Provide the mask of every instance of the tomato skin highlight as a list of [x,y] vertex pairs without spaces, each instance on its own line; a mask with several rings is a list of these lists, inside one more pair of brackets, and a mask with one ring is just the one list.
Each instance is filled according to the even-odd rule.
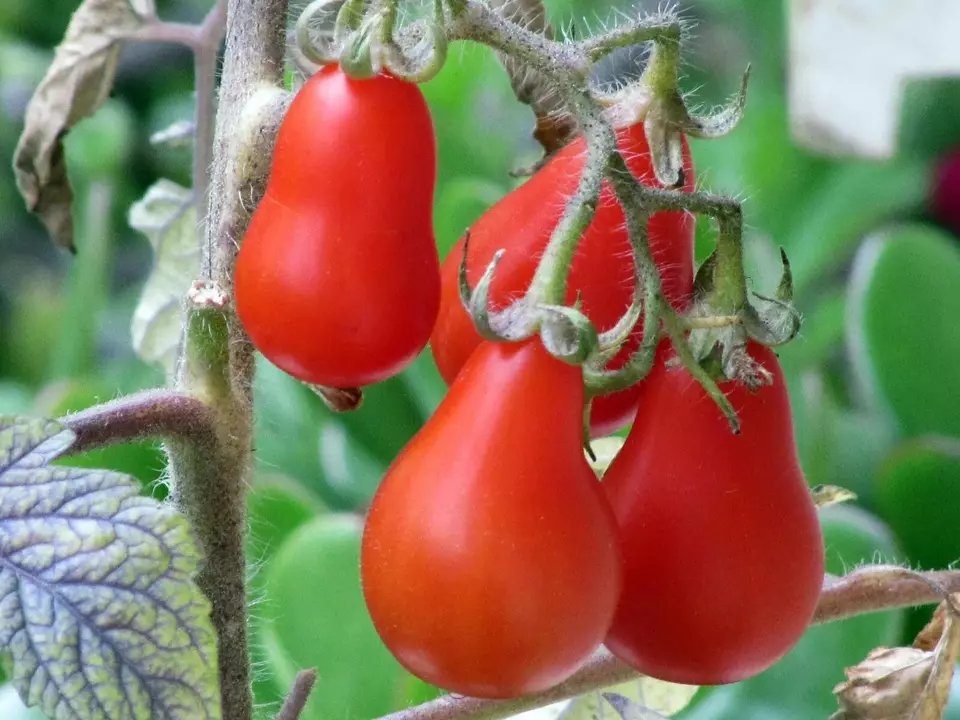
[[371,505],[362,541],[361,574],[367,607],[384,643],[407,669],[428,682],[451,691],[478,697],[507,698],[544,690],[566,679],[599,646],[610,624],[619,593],[620,558],[614,519],[596,477],[584,459],[580,432],[583,396],[581,371],[549,356],[537,339],[519,345],[492,343],[482,345],[463,369],[434,415],[390,467]]
[[432,119],[419,87],[384,75],[362,81],[349,78],[336,66],[326,66],[300,89],[281,125],[266,193],[254,214],[239,253],[234,281],[238,316],[256,348],[275,365],[304,382],[336,387],[366,386],[383,380],[404,369],[424,348],[436,318],[440,299],[439,261],[432,228],[432,208],[436,171],[436,147]]
[[[575,192],[586,157],[582,137],[563,149],[532,177],[489,209],[471,228],[467,274],[471,285],[478,281],[497,250],[506,249],[493,280],[490,293],[491,305],[499,309],[522,296],[528,287],[551,234],[561,218],[567,199]],[[608,184],[604,185],[594,220],[580,242],[572,267],[566,301],[572,306],[580,290],[583,311],[601,331],[611,328],[632,303],[634,282],[632,254],[623,212]],[[463,238],[453,248],[442,264],[442,295],[440,313],[430,342],[439,371],[449,385],[481,340],[458,298],[458,271],[463,249]],[[694,274],[694,216],[676,211],[655,214],[648,225],[651,249],[660,271],[666,297],[676,309],[683,309],[691,298]],[[592,403],[591,432],[596,437],[610,434],[630,423],[636,412],[639,389],[635,386],[618,393],[596,398]],[[656,185],[642,123],[618,131],[618,145],[634,175],[646,185]],[[639,327],[609,367],[617,370],[640,345],[643,330]],[[694,171],[688,148],[684,140],[685,190],[694,190]]]
[[742,434],[733,435],[725,418],[699,385],[684,368],[666,369],[662,361],[669,346],[663,345],[656,366],[642,386],[640,410],[627,441],[604,476],[603,484],[619,523],[624,561],[623,590],[617,613],[605,644],[614,654],[644,674],[680,684],[711,685],[737,682],[769,668],[795,645],[810,622],[818,600],[824,576],[824,551],[818,516],[798,461],[786,385],[778,360],[770,349],[751,344],[749,354],[774,375],[775,383],[754,394],[731,382],[721,385],[741,418]]

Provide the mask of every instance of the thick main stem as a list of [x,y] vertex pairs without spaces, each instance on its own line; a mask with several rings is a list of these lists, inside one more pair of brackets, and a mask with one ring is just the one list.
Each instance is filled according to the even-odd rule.
[[[175,441],[168,444],[174,499],[190,521],[206,559],[196,581],[212,603],[212,621],[219,640],[219,671],[223,716],[228,720],[251,720],[253,707],[247,633],[244,545],[246,532],[245,495],[252,466],[253,402],[254,353],[239,323],[230,300],[238,244],[249,222],[250,210],[263,193],[268,163],[251,162],[248,150],[270,129],[245,125],[247,104],[261,86],[281,87],[285,36],[286,0],[229,0],[226,9],[227,38],[213,148],[209,198],[202,264],[207,284],[196,288],[188,314],[186,339],[177,388],[207,402],[217,419],[217,442],[211,448]],[[201,150],[197,168],[208,165]],[[198,125],[198,149],[204,129]]]

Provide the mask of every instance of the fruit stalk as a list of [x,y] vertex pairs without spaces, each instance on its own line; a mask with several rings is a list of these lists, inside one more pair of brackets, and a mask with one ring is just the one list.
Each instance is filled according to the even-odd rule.
[[[568,201],[563,214],[552,235],[526,295],[526,299],[531,306],[544,305],[564,305],[572,261],[581,238],[593,220],[602,186],[604,174],[611,155],[616,152],[616,134],[607,122],[594,122],[585,124],[581,120],[587,145],[587,157],[577,190]],[[584,97],[577,103],[584,112],[590,112],[590,101]]]

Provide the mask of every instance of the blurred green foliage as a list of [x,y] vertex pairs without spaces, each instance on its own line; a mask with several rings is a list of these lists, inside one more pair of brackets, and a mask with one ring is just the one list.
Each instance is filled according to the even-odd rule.
[[[960,238],[934,226],[925,208],[931,163],[960,142],[960,81],[913,83],[908,89],[899,157],[884,163],[818,157],[791,143],[787,122],[783,2],[715,0],[685,4],[699,24],[685,83],[708,105],[727,96],[748,60],[754,69],[746,119],[728,139],[692,142],[701,186],[745,197],[749,274],[758,292],[777,282],[777,244],[785,247],[793,263],[799,308],[807,319],[800,338],[780,352],[792,395],[800,452],[811,484],[834,483],[858,492],[858,505],[825,511],[824,524],[832,573],[883,557],[935,568],[960,560],[960,362]],[[307,717],[366,718],[435,693],[408,677],[388,656],[365,617],[356,570],[358,519],[387,466],[436,406],[445,389],[428,352],[407,372],[368,391],[363,409],[351,415],[332,415],[311,391],[262,361],[257,379],[256,478],[250,496],[252,629],[258,700],[266,718],[300,666],[319,665],[322,684]],[[132,46],[123,53],[114,99],[68,138],[68,156],[77,193],[78,258],[57,252],[22,206],[9,171],[0,171],[0,413],[55,415],[163,382],[162,373],[139,362],[130,348],[129,319],[151,262],[149,245],[125,225],[125,210],[160,176],[189,185],[190,152],[148,145],[149,134],[191,114],[192,68],[188,52],[168,46]],[[493,54],[483,48],[457,46],[442,74],[424,87],[435,117],[440,153],[435,219],[437,242],[443,255],[471,222],[517,183],[508,173],[536,158],[530,111],[517,103]],[[909,641],[928,611],[864,617],[810,630],[791,655],[763,675],[739,685],[702,691],[683,718],[824,718],[834,706],[830,689],[873,646]],[[12,157],[26,103],[77,0],[4,0],[0,5],[0,157]],[[128,471],[161,496],[162,453],[154,443],[138,443],[70,460]],[[547,0],[557,24],[585,16],[589,24],[612,16],[613,1]],[[194,21],[206,11],[203,0],[159,1],[161,16]],[[709,223],[698,224],[698,255],[702,258],[713,242]],[[948,717],[960,718],[960,692],[955,687]],[[609,72],[636,72],[628,55]],[[0,688],[0,706],[12,708],[9,688]],[[2,717],[31,717],[4,708]]]

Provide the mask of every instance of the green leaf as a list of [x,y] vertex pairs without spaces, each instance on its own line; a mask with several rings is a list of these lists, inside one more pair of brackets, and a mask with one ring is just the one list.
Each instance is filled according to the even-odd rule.
[[[251,566],[248,585],[251,637],[259,637],[261,623],[266,620],[262,608],[267,595],[264,567],[296,529],[324,511],[323,505],[302,486],[282,475],[257,476],[247,497],[247,504],[250,529],[247,542],[247,553]],[[276,710],[282,702],[288,688],[281,688],[269,670],[270,666],[265,649],[260,642],[252,642],[251,653],[254,675],[253,686],[255,701],[258,707]]]
[[[373,400],[367,395],[360,411],[340,414],[331,413],[309,388],[282,372],[263,358],[259,358],[255,389],[255,400],[258,410],[255,422],[255,443],[258,466],[264,472],[278,472],[295,480],[333,510],[350,510],[366,503],[379,483],[389,462],[369,448],[366,439],[383,442],[377,430],[381,422],[391,423],[405,432],[416,432],[403,425],[412,412],[415,428],[420,426],[419,412],[410,409],[401,396],[400,418],[390,416],[395,407],[389,400],[399,392],[404,395],[402,381],[395,378],[391,385],[393,390],[385,395],[373,385]],[[384,414],[366,434],[354,432],[347,421],[358,422],[349,416],[364,412],[366,418],[382,409]],[[383,400],[382,407],[373,403]],[[402,442],[402,436],[393,441]]]
[[838,288],[817,298],[816,303],[805,312],[804,319],[800,334],[790,343],[777,350],[785,372],[789,373],[810,370],[824,366],[833,356],[839,354],[844,342],[846,327],[846,293]]
[[386,467],[417,432],[426,420],[426,416],[410,391],[409,387],[402,376],[396,376],[383,382],[364,388],[364,401],[362,406],[354,412],[335,414],[322,408],[326,416],[340,421],[354,440],[366,447],[372,457],[380,461]]
[[261,562],[273,556],[288,537],[299,527],[326,510],[323,504],[300,485],[282,475],[272,474],[255,478],[252,489],[247,496],[247,506],[250,531],[248,538],[248,550],[250,556]]
[[[830,170],[831,165],[828,161],[805,152],[793,143],[789,130],[785,99],[779,95],[757,96],[757,81],[762,70],[756,62],[748,98],[748,110],[736,131],[719,140],[690,140],[699,182],[716,191],[750,198],[744,205],[746,226],[771,237],[779,246],[789,230],[801,219],[806,209],[804,199]],[[703,228],[711,223],[697,222],[698,228]],[[793,262],[793,249],[788,247],[788,253]]]
[[352,507],[359,507],[367,505],[373,496],[385,472],[387,465],[376,458],[356,438],[336,416],[323,421],[319,429],[318,450],[320,465],[326,483],[342,496],[350,501]]
[[849,257],[865,235],[881,223],[921,208],[925,202],[928,184],[926,163],[901,161],[888,163],[852,162],[839,165],[817,184],[815,191],[809,194],[791,231],[777,238],[789,255],[798,296],[805,295],[819,278],[830,272]]
[[66,159],[72,175],[79,174],[78,180],[100,179],[109,181],[116,177],[128,161],[136,136],[136,120],[130,108],[120,101],[110,99],[94,115],[81,121],[71,131],[65,140]]
[[196,214],[191,191],[167,180],[160,180],[150,187],[144,197],[130,208],[128,219],[130,226],[147,236],[154,251],[154,264],[133,317],[131,327],[134,350],[146,362],[159,364],[169,375],[173,372],[180,340],[182,315],[182,302],[191,283],[199,276],[200,256]]
[[877,511],[896,533],[911,563],[927,569],[943,569],[960,560],[960,469],[960,440],[925,438],[906,442],[895,450],[884,464],[877,481],[876,494]]
[[187,720],[220,719],[220,698],[217,682],[216,639],[209,619],[210,605],[193,582],[199,556],[187,522],[172,507],[138,495],[139,487],[133,480],[119,473],[51,467],[47,463],[70,447],[74,436],[54,421],[0,418],[0,522],[4,527],[0,552],[0,646],[12,655],[12,681],[27,704],[39,706],[47,715],[65,720],[84,720],[99,716],[120,720],[145,720],[162,717]]
[[286,542],[271,562],[267,571],[266,597],[261,609],[268,621],[260,624],[260,641],[266,649],[270,670],[280,687],[286,690],[300,669],[317,668],[320,678],[303,715],[303,720],[364,720],[396,710],[437,694],[403,670],[382,643],[366,610],[360,584],[359,563],[362,520],[356,515],[329,515],[316,518],[296,531]]
[[884,415],[875,411],[845,408],[833,394],[824,376],[808,371],[799,378],[788,376],[799,452],[806,477],[811,485],[838,485],[854,492],[863,506],[872,507],[877,474],[887,450],[897,439],[896,426]]
[[853,364],[858,383],[871,401],[890,410],[908,435],[929,433],[960,437],[960,413],[957,408],[957,399],[960,395],[960,333],[956,330],[960,311],[960,251],[951,237],[930,226],[912,224],[894,228],[870,238],[858,252],[849,288],[848,333]]
[[[470,43],[458,46],[437,76],[422,86],[435,122],[440,163],[438,169],[438,188],[443,189],[452,178],[477,177],[496,182],[506,182],[523,148],[529,149],[531,159],[536,159],[537,153],[532,136],[533,116],[529,108],[516,101],[507,75],[499,64],[493,51],[482,45]],[[498,128],[496,133],[489,132],[491,128]]]
[[309,389],[268,362],[263,356],[258,356],[255,384],[255,404],[258,410],[255,417],[255,450],[259,472],[278,472],[294,479],[319,495],[323,501],[341,509],[348,507],[346,501],[327,487],[319,466],[316,433],[322,419],[322,403]]
[[960,128],[954,119],[960,115],[960,79],[952,77],[932,78],[906,78],[902,106],[898,147],[902,156],[935,160],[951,151],[960,144]]
[[[795,648],[777,664],[754,678],[732,685],[702,689],[689,709],[677,716],[686,720],[803,720],[829,717],[838,708],[832,693],[833,686],[844,679],[843,670],[861,661],[871,649],[879,645],[894,645],[899,639],[903,618],[902,611],[866,615],[809,629]],[[827,552],[827,572],[842,573],[844,569],[868,561],[897,559],[897,551],[892,534],[881,522],[867,512],[851,506],[833,506],[820,512]]]

